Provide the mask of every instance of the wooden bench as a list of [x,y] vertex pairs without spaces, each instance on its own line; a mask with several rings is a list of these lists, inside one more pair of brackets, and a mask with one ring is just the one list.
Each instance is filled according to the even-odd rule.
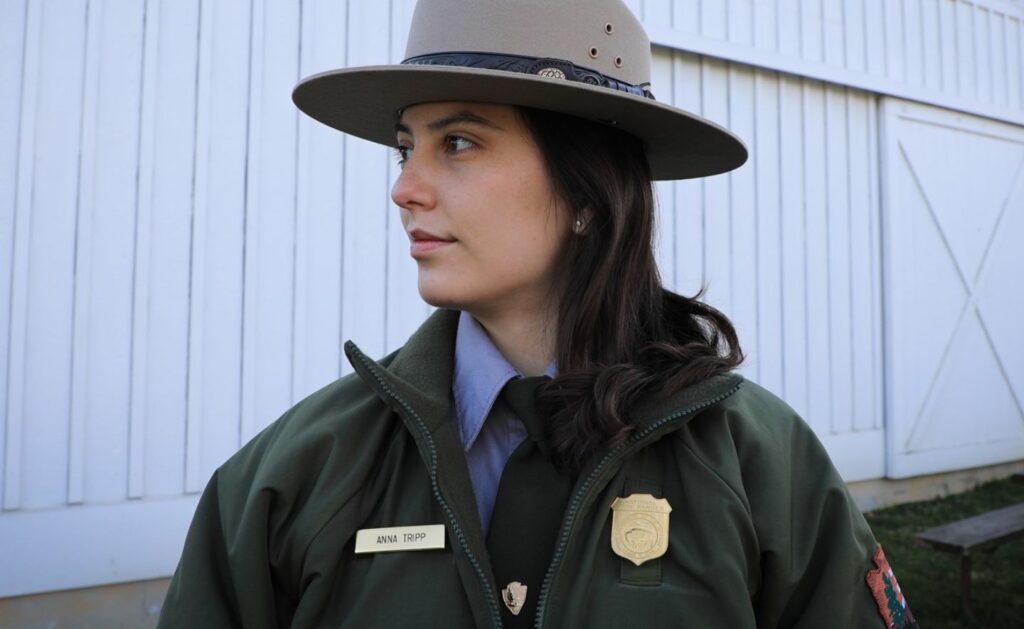
[[971,583],[972,553],[980,551],[990,552],[1001,544],[1018,537],[1024,536],[1024,502],[924,531],[915,536],[918,542],[938,550],[960,554],[961,566],[961,590],[963,610],[967,618],[974,619],[971,595]]

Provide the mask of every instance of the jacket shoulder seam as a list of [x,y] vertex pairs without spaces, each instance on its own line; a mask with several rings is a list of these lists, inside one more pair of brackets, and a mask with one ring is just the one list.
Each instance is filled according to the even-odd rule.
[[716,478],[720,483],[726,487],[733,496],[742,506],[749,519],[753,519],[753,515],[749,507],[749,503],[739,491],[730,483],[689,444],[681,436],[677,436],[678,440],[682,445],[695,459],[699,464]]

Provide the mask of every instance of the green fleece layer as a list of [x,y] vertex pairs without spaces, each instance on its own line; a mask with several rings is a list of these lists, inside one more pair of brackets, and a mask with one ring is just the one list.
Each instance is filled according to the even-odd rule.
[[[256,437],[215,472],[200,501],[162,611],[159,627],[501,627],[498,586],[494,583],[459,436],[448,414],[457,312],[441,311],[431,318],[401,350],[377,363],[349,343],[345,349],[356,371],[305,399]],[[736,375],[716,377],[634,411],[634,435],[623,445],[601,454],[581,475],[570,499],[546,582],[530,588],[530,596],[538,596],[537,627],[884,627],[866,580],[876,542],[821,445],[807,426],[782,400]],[[611,501],[632,492],[662,495],[672,506],[667,554],[637,567],[611,550]],[[355,532],[361,528],[445,524],[446,549],[353,555]]]

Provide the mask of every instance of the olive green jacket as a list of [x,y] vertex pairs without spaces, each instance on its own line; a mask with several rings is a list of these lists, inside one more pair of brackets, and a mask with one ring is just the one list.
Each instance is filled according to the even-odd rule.
[[[215,472],[201,498],[162,611],[159,627],[501,627],[499,586],[494,583],[461,442],[449,410],[457,313],[442,310],[425,323],[401,350],[376,363],[349,342],[345,350],[356,371],[310,396],[257,436]],[[777,397],[736,375],[719,376],[634,411],[635,430],[625,443],[600,454],[581,474],[570,498],[545,582],[529,586],[528,596],[538,596],[537,627],[884,627],[866,580],[876,542],[821,445],[803,421]],[[634,493],[653,493],[670,503],[668,552],[637,567],[611,549],[612,500]],[[447,546],[442,550],[354,555],[354,538],[358,529],[444,523]]]

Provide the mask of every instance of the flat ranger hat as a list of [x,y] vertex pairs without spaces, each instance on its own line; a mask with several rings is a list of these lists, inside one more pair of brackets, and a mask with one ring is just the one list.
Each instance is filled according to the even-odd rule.
[[422,102],[467,101],[517,105],[565,113],[615,127],[636,136],[644,143],[654,180],[684,179],[718,174],[735,169],[747,160],[747,151],[741,140],[724,128],[697,115],[656,101],[650,87],[651,48],[645,30],[621,0],[419,0],[414,12],[404,61],[399,65],[370,66],[331,70],[302,79],[294,89],[293,102],[306,114],[335,129],[387,146],[395,146],[395,124],[402,109]]

